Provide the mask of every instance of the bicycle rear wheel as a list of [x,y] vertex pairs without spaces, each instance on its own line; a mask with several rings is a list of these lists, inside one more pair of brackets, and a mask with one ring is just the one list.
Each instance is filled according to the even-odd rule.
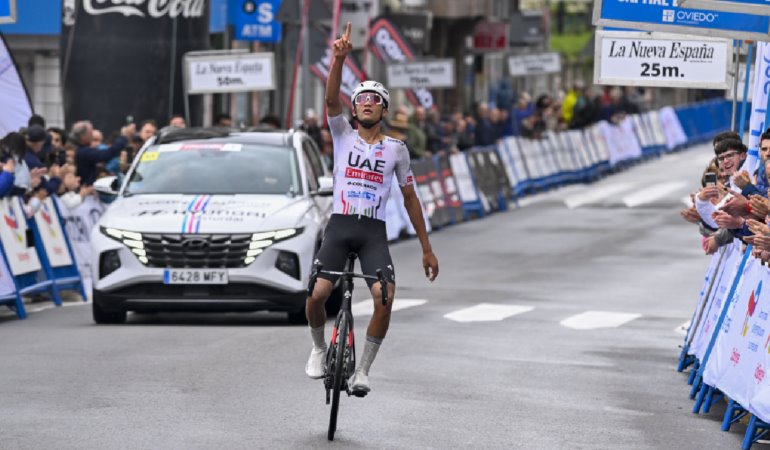
[[342,314],[339,323],[337,331],[337,338],[332,385],[332,399],[330,417],[328,432],[328,440],[333,440],[336,429],[338,410],[339,408],[340,392],[345,382],[345,354],[347,350],[348,322],[347,314]]

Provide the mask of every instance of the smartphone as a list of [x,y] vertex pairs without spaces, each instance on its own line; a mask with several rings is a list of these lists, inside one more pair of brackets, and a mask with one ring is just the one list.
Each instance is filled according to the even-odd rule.
[[714,172],[707,172],[704,176],[705,187],[706,186],[715,186],[717,181],[717,174]]

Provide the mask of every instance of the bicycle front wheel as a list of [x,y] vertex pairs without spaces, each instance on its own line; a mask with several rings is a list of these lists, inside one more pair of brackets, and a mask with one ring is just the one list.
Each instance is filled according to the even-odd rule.
[[328,432],[328,440],[333,440],[336,429],[338,411],[339,407],[340,392],[345,382],[345,354],[347,350],[348,322],[347,315],[343,314],[338,324],[336,350],[334,365],[334,373],[332,383],[332,399],[330,417]]

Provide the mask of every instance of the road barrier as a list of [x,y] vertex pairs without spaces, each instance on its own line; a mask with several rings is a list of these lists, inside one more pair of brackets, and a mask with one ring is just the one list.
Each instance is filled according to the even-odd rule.
[[[431,231],[507,209],[520,197],[572,183],[591,182],[629,166],[638,161],[707,140],[727,128],[730,121],[730,103],[724,100],[714,100],[696,104],[627,116],[616,124],[601,122],[585,129],[546,134],[538,140],[507,136],[494,146],[473,148],[460,154],[438,155],[412,163],[419,197],[423,206],[427,229]],[[60,290],[77,290],[86,300],[87,284],[92,273],[89,236],[104,208],[94,197],[87,197],[82,204],[73,210],[58,205],[58,199],[47,199],[34,217],[27,220],[20,198],[0,199],[5,222],[0,227],[0,248],[3,257],[0,263],[0,304],[12,308],[21,319],[25,316],[22,296],[47,293],[57,305],[61,305]],[[388,238],[392,240],[415,233],[403,205],[403,198],[397,185],[393,184],[386,220]]]

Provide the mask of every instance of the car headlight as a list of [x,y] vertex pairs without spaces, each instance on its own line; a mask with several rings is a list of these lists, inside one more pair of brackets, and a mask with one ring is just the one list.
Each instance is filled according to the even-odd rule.
[[266,248],[274,244],[297,236],[302,233],[303,228],[290,228],[278,230],[254,233],[252,238],[244,260],[244,264],[248,265],[255,261],[257,256],[264,252]]
[[144,246],[143,238],[141,233],[134,232],[105,227],[100,227],[100,231],[106,236],[123,244],[131,250],[143,264],[147,264],[148,260]]

